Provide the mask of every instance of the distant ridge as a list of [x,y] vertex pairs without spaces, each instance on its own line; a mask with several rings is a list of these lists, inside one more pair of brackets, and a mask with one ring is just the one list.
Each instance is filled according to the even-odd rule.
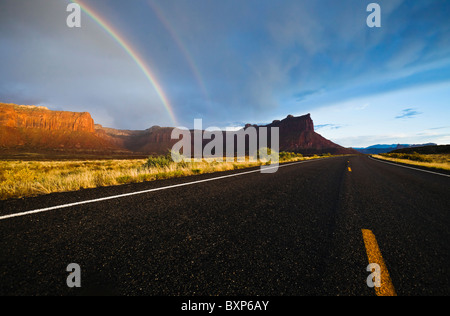
[[435,145],[433,146],[415,147],[399,149],[392,151],[392,153],[407,153],[407,154],[411,153],[416,152],[420,154],[450,154],[450,145]]
[[[45,107],[37,106],[29,106],[0,103],[0,153],[2,157],[14,154],[18,152],[29,153],[42,153],[63,154],[67,156],[86,153],[104,155],[110,154],[127,156],[132,155],[155,155],[166,154],[178,140],[171,140],[172,127],[163,127],[155,126],[146,130],[120,130],[106,127],[96,124],[89,113],[83,112],[52,111]],[[282,120],[276,120],[265,127],[278,127],[280,132],[280,151],[286,151],[300,153],[305,155],[324,154],[358,154],[355,150],[342,147],[326,139],[314,131],[314,124],[309,114],[300,117],[288,116]],[[247,124],[244,129],[253,126],[258,131],[262,126]]]
[[382,144],[374,145],[369,147],[363,148],[353,148],[356,150],[361,153],[366,154],[373,154],[388,153],[395,150],[406,148],[426,147],[427,146],[437,146],[437,144],[433,143],[429,143],[425,144],[394,144],[390,145]]

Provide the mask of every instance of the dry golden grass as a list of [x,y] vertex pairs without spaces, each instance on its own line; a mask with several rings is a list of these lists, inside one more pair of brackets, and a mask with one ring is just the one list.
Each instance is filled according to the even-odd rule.
[[403,163],[411,165],[420,166],[440,170],[446,170],[450,171],[450,155],[440,154],[421,155],[419,154],[410,155],[404,154],[385,154],[381,155],[372,155],[373,157],[389,161]]
[[[259,166],[261,162],[217,162],[209,160],[180,164],[173,163],[163,167],[145,167],[147,160],[95,160],[91,161],[53,161],[49,162],[31,161],[0,161],[0,200],[15,198],[20,198],[60,192],[76,191],[82,189],[92,188],[142,182],[201,174],[240,169]],[[312,159],[308,158],[295,157],[288,161],[294,161]]]

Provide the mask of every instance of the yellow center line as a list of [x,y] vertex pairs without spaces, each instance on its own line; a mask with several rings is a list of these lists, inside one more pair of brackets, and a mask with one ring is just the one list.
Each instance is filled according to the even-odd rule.
[[368,258],[369,264],[378,264],[380,268],[380,273],[381,287],[375,287],[375,291],[377,296],[397,296],[396,292],[391,279],[386,265],[381,254],[378,244],[372,231],[363,228],[362,232],[367,254]]

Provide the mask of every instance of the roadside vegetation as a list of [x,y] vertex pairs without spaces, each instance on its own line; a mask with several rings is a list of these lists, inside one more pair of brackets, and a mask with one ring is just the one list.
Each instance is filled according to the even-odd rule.
[[[146,159],[122,160],[59,161],[0,161],[0,200],[28,197],[60,192],[77,191],[83,189],[143,182],[208,173],[241,169],[259,166],[270,163],[266,161],[249,162],[248,158],[243,162],[218,162],[212,159],[205,159],[201,161],[181,162],[177,163],[173,161],[171,155],[169,154],[164,156],[150,157]],[[332,156],[327,154],[322,156],[304,157],[300,154],[282,152],[279,156],[281,162],[287,162],[313,159]]]
[[425,167],[433,169],[442,170],[446,170],[450,171],[450,154],[420,154],[416,152],[410,153],[389,153],[377,155],[373,155],[373,157],[385,160],[413,165]]

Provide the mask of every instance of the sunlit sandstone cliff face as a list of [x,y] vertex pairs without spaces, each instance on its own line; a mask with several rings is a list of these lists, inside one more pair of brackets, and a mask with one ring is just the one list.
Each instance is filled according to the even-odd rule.
[[83,113],[60,111],[51,111],[44,107],[28,106],[22,106],[10,104],[4,104],[0,103],[0,126],[35,129],[39,129],[51,131],[61,130],[68,131],[75,131],[94,132],[94,121],[89,113],[85,112]]
[[5,148],[23,149],[33,151],[37,149],[51,149],[66,150],[71,149],[80,150],[84,149],[91,150],[109,150],[115,147],[96,135],[94,125],[94,121],[89,113],[83,113],[60,111],[51,111],[44,107],[30,106],[25,106],[0,103],[0,147]]

